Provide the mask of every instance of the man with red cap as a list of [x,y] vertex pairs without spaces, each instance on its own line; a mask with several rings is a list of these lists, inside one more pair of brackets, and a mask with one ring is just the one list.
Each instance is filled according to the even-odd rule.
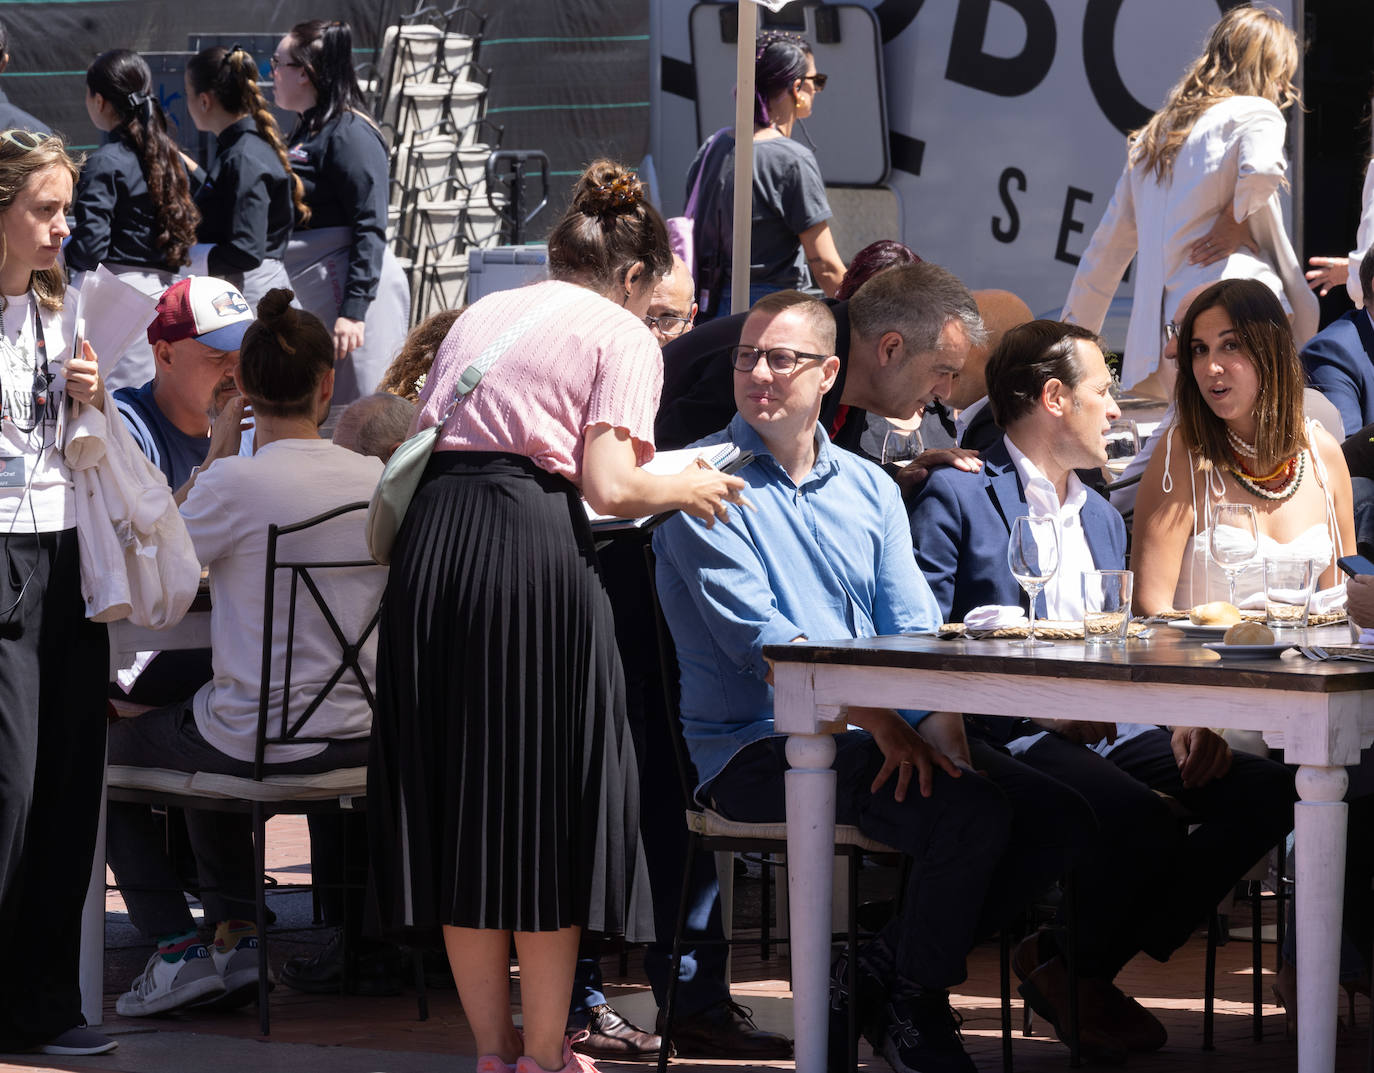
[[155,377],[141,387],[123,387],[113,394],[120,413],[143,452],[163,471],[171,488],[179,489],[205,460],[211,444],[210,434],[213,418],[238,390],[234,378],[242,336],[254,318],[248,302],[234,286],[212,276],[193,276],[178,280],[162,295],[147,333],[155,361]]

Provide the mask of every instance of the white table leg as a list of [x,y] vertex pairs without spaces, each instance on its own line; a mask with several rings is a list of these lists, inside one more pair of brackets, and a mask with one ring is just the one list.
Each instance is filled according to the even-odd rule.
[[1335,1063],[1338,973],[1343,906],[1343,885],[1347,814],[1347,807],[1342,800],[1348,784],[1346,768],[1302,765],[1295,779],[1301,800],[1295,810],[1295,831],[1299,1073],[1332,1073]]
[[796,1070],[800,1073],[825,1073],[827,1060],[828,987],[836,789],[836,776],[831,767],[837,752],[834,740],[830,735],[790,735],[786,742],[786,757],[791,769],[784,775],[788,846],[788,872]]
[[91,875],[82,915],[79,966],[79,982],[83,1015],[88,1025],[97,1026],[103,1022],[103,969],[106,892],[106,818],[105,773],[102,768],[102,785],[97,836],[93,854]]

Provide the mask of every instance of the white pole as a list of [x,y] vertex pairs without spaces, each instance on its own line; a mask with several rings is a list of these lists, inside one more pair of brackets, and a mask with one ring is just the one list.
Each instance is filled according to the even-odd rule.
[[751,248],[753,134],[754,125],[755,56],[758,16],[757,4],[748,0],[738,2],[737,76],[737,94],[735,116],[735,166],[734,175],[731,313],[745,312],[749,307]]

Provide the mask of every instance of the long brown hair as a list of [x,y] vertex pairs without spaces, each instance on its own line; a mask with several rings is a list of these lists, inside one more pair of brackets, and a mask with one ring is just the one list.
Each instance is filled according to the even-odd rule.
[[1201,114],[1221,100],[1234,96],[1258,96],[1269,100],[1282,110],[1301,100],[1293,80],[1298,64],[1298,45],[1294,33],[1273,8],[1242,6],[1230,9],[1213,27],[1204,51],[1170,91],[1162,108],[1139,130],[1130,134],[1128,155],[1131,165],[1146,168],[1161,183],[1169,180],[1179,150]]
[[99,55],[85,74],[88,90],[103,97],[112,106],[119,119],[118,127],[136,151],[154,210],[154,245],[162,252],[164,264],[174,270],[189,263],[189,247],[195,243],[199,214],[191,197],[187,175],[177,145],[167,133],[165,118],[154,89],[150,69],[140,55],[127,49],[113,49]]
[[[0,135],[0,216],[8,211],[15,199],[35,174],[53,167],[65,169],[75,184],[80,168],[78,162],[70,156],[61,135],[43,135],[23,130],[9,130]],[[67,280],[64,270],[60,263],[48,269],[30,273],[29,285],[43,308],[54,311],[62,309]],[[0,247],[0,266],[4,263],[6,250]]]
[[305,204],[303,183],[293,171],[281,132],[258,86],[258,68],[252,56],[236,44],[231,50],[218,46],[202,50],[187,63],[186,69],[192,89],[197,93],[210,93],[226,111],[235,116],[251,115],[258,133],[275,152],[290,181],[297,224],[304,225],[310,219],[310,208]]
[[1266,472],[1309,446],[1304,423],[1304,373],[1287,317],[1274,293],[1264,283],[1251,279],[1230,279],[1217,282],[1199,294],[1187,311],[1180,326],[1175,399],[1178,426],[1185,446],[1212,466],[1226,464],[1232,456],[1225,422],[1212,411],[1195,379],[1190,345],[1197,317],[1208,309],[1219,308],[1229,317],[1237,337],[1256,370],[1260,391],[1255,406],[1257,464]]

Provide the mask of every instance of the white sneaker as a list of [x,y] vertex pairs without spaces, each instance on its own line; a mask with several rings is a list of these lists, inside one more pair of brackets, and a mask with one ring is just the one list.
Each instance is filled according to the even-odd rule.
[[[208,998],[203,1004],[206,1008],[221,1010],[235,1009],[257,1000],[259,941],[255,935],[240,936],[232,948],[223,951],[219,945],[210,945],[211,958],[215,970],[223,986],[223,991]],[[269,966],[268,979],[269,991],[275,987],[276,979]]]
[[133,982],[131,990],[117,999],[116,1010],[121,1016],[133,1017],[146,1016],[165,1012],[203,1001],[224,991],[224,984],[205,944],[193,944],[185,949],[175,961],[168,962],[161,952],[154,953],[147,963],[144,972]]

